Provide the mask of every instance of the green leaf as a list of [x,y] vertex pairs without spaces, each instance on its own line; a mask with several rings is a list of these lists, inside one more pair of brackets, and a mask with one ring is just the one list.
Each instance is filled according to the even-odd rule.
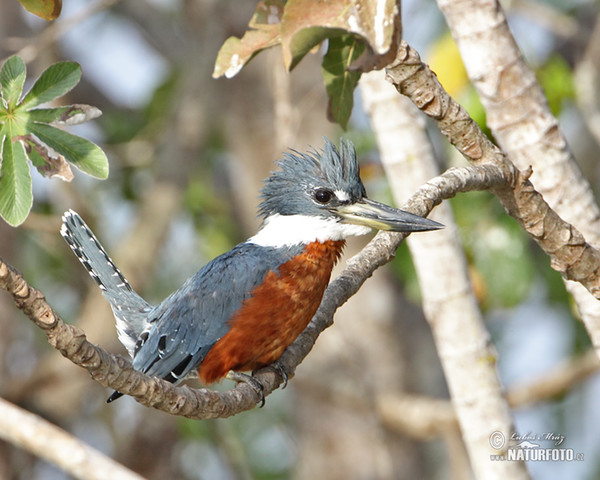
[[30,122],[52,123],[57,122],[68,112],[70,106],[62,106],[64,107],[48,108],[43,108],[33,109],[26,112],[27,115]]
[[39,152],[39,146],[30,135],[23,140],[27,146],[26,151],[27,155],[33,166],[39,169],[44,167],[47,163],[47,158]]
[[62,155],[70,162],[80,170],[88,174],[97,178],[103,179],[107,178],[109,169],[107,157],[100,147],[85,139],[74,135],[49,125],[34,122],[29,125],[30,131],[35,135],[44,143],[54,150]]
[[288,43],[282,43],[284,63],[287,69],[290,71],[295,68],[302,59],[308,53],[331,35],[336,33],[333,30],[318,26],[313,27],[307,27],[302,29],[293,35]]
[[550,57],[537,73],[538,80],[545,93],[548,103],[553,115],[558,116],[561,112],[564,106],[566,100],[573,100],[576,96],[575,82],[573,76],[573,71],[569,64],[560,56],[555,54]]
[[0,172],[0,214],[11,226],[17,226],[23,222],[27,216],[32,206],[33,201],[32,188],[32,183],[25,149],[20,141],[13,142],[7,135],[3,141],[2,164]]
[[[102,113],[93,106],[78,104],[55,108],[34,108],[68,93],[81,79],[81,67],[75,62],[63,62],[55,64],[47,68],[19,104],[26,76],[26,66],[20,58],[13,56],[3,63],[0,72],[0,215],[10,224],[16,226],[23,222],[30,210],[33,202],[29,161],[46,177],[57,177],[69,182],[73,177],[70,163],[89,175],[102,179],[107,178],[109,167],[105,153],[94,143],[54,127],[50,124],[74,125],[95,118]],[[48,0],[47,5],[60,6],[60,0]],[[22,1],[23,4],[34,5],[36,1]],[[40,0],[36,5],[41,6],[44,0]]]
[[19,0],[26,10],[46,20],[54,20],[59,16],[62,8],[62,0]]
[[22,136],[27,134],[27,128],[28,118],[27,114],[18,108],[12,113],[10,113],[0,119],[0,131],[6,134],[14,140],[15,137]]
[[59,62],[46,69],[35,83],[22,102],[23,108],[31,108],[50,101],[67,93],[76,86],[81,77],[81,67],[76,62]]
[[364,49],[364,44],[353,35],[343,35],[338,37],[330,38],[328,51],[323,59],[322,72],[328,96],[328,115],[329,119],[338,123],[345,130],[353,108],[353,96],[354,90],[361,76],[360,72],[347,70],[352,62],[360,56]]
[[26,74],[26,68],[22,59],[17,56],[13,56],[5,61],[0,72],[0,84],[2,87],[2,96],[9,111],[13,110],[17,104],[22,93]]

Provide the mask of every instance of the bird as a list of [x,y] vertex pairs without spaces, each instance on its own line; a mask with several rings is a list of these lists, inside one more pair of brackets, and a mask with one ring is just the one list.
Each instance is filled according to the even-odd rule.
[[[249,383],[260,395],[263,406],[262,385],[248,373],[272,364],[278,366],[287,385],[287,373],[275,363],[284,351],[307,326],[320,305],[334,266],[340,258],[347,238],[381,230],[409,233],[441,229],[443,224],[369,199],[360,177],[359,162],[351,140],[341,139],[339,149],[328,139],[324,137],[324,147],[303,153],[289,149],[277,163],[279,167],[264,181],[258,213],[262,223],[256,234],[208,263],[159,304],[151,305],[134,290],[81,217],[72,210],[65,211],[60,234],[98,285],[113,311],[119,340],[131,356],[133,369],[176,384],[191,376],[208,385],[226,378]],[[116,390],[106,401],[110,402],[123,395]]]

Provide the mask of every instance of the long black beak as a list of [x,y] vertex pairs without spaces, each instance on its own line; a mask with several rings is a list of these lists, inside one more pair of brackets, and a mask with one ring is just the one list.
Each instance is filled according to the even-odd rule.
[[350,204],[341,205],[335,208],[335,212],[343,218],[342,222],[353,224],[367,226],[374,229],[401,232],[415,232],[435,230],[443,228],[444,225],[429,219],[403,211],[369,199],[365,197],[354,203]]

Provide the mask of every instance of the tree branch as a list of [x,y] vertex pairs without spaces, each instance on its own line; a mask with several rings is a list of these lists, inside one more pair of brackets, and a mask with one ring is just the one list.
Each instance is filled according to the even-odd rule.
[[396,87],[399,92],[412,100],[418,108],[434,120],[441,131],[456,148],[469,160],[475,163],[491,163],[506,172],[506,177],[514,179],[513,183],[503,185],[492,190],[510,215],[514,217],[550,257],[552,267],[561,273],[568,279],[581,283],[595,298],[600,299],[600,253],[588,243],[577,229],[563,220],[548,205],[528,180],[532,170],[521,172],[513,165],[499,148],[490,141],[462,107],[444,90],[434,73],[421,60],[417,52],[404,42],[402,42],[395,61],[386,69],[387,78]]
[[65,34],[74,27],[81,24],[86,20],[101,11],[109,8],[120,0],[98,0],[97,2],[75,14],[71,16],[52,23],[38,34],[33,40],[29,39],[9,39],[8,49],[21,42],[26,43],[16,54],[22,58],[27,63],[31,62],[37,58],[42,51],[50,47]]
[[[156,182],[144,195],[134,223],[117,247],[111,252],[115,261],[126,274],[129,282],[139,291],[143,289],[152,269],[156,266],[155,261],[173,218],[174,212],[178,211],[180,200],[177,190],[170,184],[163,182]],[[8,386],[6,397],[12,400],[28,397],[34,387],[38,393],[35,397],[33,410],[40,410],[52,416],[74,409],[89,381],[85,376],[73,377],[71,369],[64,368],[63,360],[53,352],[47,351],[32,376],[11,382]],[[114,334],[114,322],[111,310],[103,297],[99,294],[96,282],[89,282],[86,295],[82,298],[78,315],[79,321],[78,325],[90,340],[111,350],[119,345],[117,338]],[[73,258],[74,265],[82,279],[87,277],[87,273],[81,269],[80,263]],[[52,232],[56,236],[57,222],[55,217],[51,222]],[[82,204],[82,198],[74,201],[81,208],[86,209],[90,207]],[[70,394],[66,397],[60,393],[67,387]],[[50,378],[52,382],[45,382]]]
[[0,438],[24,449],[56,465],[71,475],[82,480],[100,480],[108,478],[116,480],[144,480],[141,476],[135,473],[61,429],[38,416],[28,412],[0,398]]
[[[135,398],[141,404],[175,415],[179,415],[195,419],[222,418],[231,416],[254,407],[259,400],[258,395],[250,386],[242,383],[227,392],[216,392],[205,388],[193,389],[186,386],[176,387],[163,380],[149,377],[132,369],[130,362],[122,357],[113,355],[90,343],[81,329],[65,323],[47,302],[43,294],[29,285],[20,273],[0,258],[0,287],[11,294],[16,305],[46,334],[49,344],[74,363],[86,369],[95,381],[104,386],[118,390]],[[348,260],[346,268],[330,285],[326,291],[321,305],[308,327],[286,351],[278,361],[292,377],[296,368],[310,351],[320,333],[332,324],[335,311],[352,296],[375,270],[392,259],[395,251],[406,236],[402,234],[380,232],[358,255]],[[404,209],[420,215],[427,215],[435,205],[459,192],[494,188],[511,181],[502,170],[493,165],[473,165],[468,167],[450,170],[428,182],[414,194]],[[268,395],[284,381],[276,368],[267,367],[256,373],[256,378],[264,385],[264,394]]]
[[[534,72],[527,64],[510,30],[502,5],[497,1],[463,0],[437,0],[459,49],[466,69],[486,111],[487,123],[499,145],[519,169],[526,170],[531,165],[535,171],[530,180],[553,210],[562,218],[576,227],[591,245],[600,248],[600,211],[591,187],[577,164],[558,121],[550,110],[547,100]],[[600,16],[596,15],[596,25],[590,36],[578,32],[578,38],[587,40],[588,44],[575,66],[574,77],[580,111],[592,134],[600,141],[600,121],[593,122],[594,111],[598,121],[599,104],[596,93],[600,82],[597,74],[600,64]],[[566,288],[572,296],[591,340],[600,357],[600,303],[580,284],[565,280]]]
[[[455,410],[452,406],[450,401],[418,395],[384,395],[376,400],[376,407],[383,423],[390,428],[422,440],[428,440],[432,438],[442,436],[449,431],[457,431],[459,427]],[[574,359],[568,359],[540,377],[534,380],[513,386],[507,392],[507,398],[511,408],[523,408],[535,403],[549,400],[570,390],[573,386],[589,377],[600,369],[600,364],[594,349]]]

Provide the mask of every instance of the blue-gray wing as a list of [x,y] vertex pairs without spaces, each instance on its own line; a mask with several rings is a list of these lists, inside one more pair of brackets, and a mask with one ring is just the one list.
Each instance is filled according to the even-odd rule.
[[249,298],[253,289],[262,283],[267,273],[271,270],[277,271],[278,267],[300,253],[301,247],[278,249],[260,246],[250,243],[241,243],[228,252],[214,259],[184,283],[181,287],[153,309],[148,318],[150,325],[149,330],[143,333],[138,342],[133,363],[134,368],[150,375],[162,378],[175,383],[184,378],[194,369],[198,367],[208,352],[217,341],[226,334],[230,327],[228,321],[240,307],[243,301]]

